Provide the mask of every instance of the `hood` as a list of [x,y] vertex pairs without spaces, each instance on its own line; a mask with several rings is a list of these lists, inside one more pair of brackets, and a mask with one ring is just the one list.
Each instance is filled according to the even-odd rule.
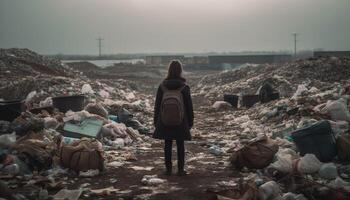
[[164,80],[162,83],[164,86],[170,90],[174,90],[179,88],[185,85],[185,82],[183,80],[177,79],[167,79],[169,80]]

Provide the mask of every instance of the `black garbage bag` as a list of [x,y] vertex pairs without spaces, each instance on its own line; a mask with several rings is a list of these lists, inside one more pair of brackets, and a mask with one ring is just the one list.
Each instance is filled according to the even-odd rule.
[[259,88],[258,92],[259,98],[262,103],[266,103],[272,100],[273,100],[273,96],[274,90],[270,83],[265,83]]

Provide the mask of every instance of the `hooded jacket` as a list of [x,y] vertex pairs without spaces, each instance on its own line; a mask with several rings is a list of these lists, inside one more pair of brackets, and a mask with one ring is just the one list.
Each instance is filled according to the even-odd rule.
[[194,119],[193,108],[189,85],[186,84],[184,79],[165,79],[162,83],[166,88],[170,90],[174,90],[184,86],[181,92],[183,96],[184,104],[184,118],[183,122],[179,126],[171,127],[165,126],[161,121],[160,116],[160,112],[161,104],[163,96],[163,90],[161,85],[158,87],[155,104],[154,111],[154,121],[155,131],[153,137],[157,139],[174,140],[191,140],[191,136],[190,129],[192,128]]

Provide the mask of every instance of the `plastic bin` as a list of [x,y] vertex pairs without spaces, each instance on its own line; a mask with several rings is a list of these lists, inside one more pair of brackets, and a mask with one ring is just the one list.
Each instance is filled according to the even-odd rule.
[[243,96],[242,97],[242,106],[247,107],[247,108],[251,107],[256,103],[260,101],[259,95],[245,95]]
[[337,154],[336,143],[335,137],[332,130],[329,121],[323,120],[309,126],[299,129],[291,133],[291,136],[297,147],[300,152],[300,155],[303,156],[308,153],[313,154],[322,162],[328,162],[332,160]]
[[230,103],[233,107],[237,108],[238,107],[238,103],[239,97],[236,95],[225,94],[224,97],[224,101]]
[[85,105],[85,101],[86,97],[83,95],[77,95],[73,96],[64,96],[56,97],[52,98],[53,102],[53,107],[57,108],[60,111],[65,113],[66,112],[70,110],[75,111],[79,111],[83,110]]
[[65,137],[78,138],[87,137],[100,139],[101,138],[101,134],[100,132],[102,128],[103,122],[102,120],[86,119],[84,121],[77,123],[68,122],[64,124],[63,131],[64,131],[63,136]]
[[24,105],[23,101],[15,100],[17,101],[0,101],[0,120],[9,121],[11,122],[19,116],[24,109]]

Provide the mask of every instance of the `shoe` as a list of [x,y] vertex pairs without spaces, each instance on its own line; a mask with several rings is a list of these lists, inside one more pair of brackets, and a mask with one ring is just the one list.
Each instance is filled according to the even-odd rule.
[[172,175],[172,171],[170,170],[166,170],[163,174],[166,176],[171,176]]
[[189,174],[184,170],[179,171],[177,172],[177,176],[185,176]]
[[165,170],[164,175],[169,176],[172,174],[172,163],[170,162],[171,163],[166,163],[165,167],[166,165],[166,172]]

